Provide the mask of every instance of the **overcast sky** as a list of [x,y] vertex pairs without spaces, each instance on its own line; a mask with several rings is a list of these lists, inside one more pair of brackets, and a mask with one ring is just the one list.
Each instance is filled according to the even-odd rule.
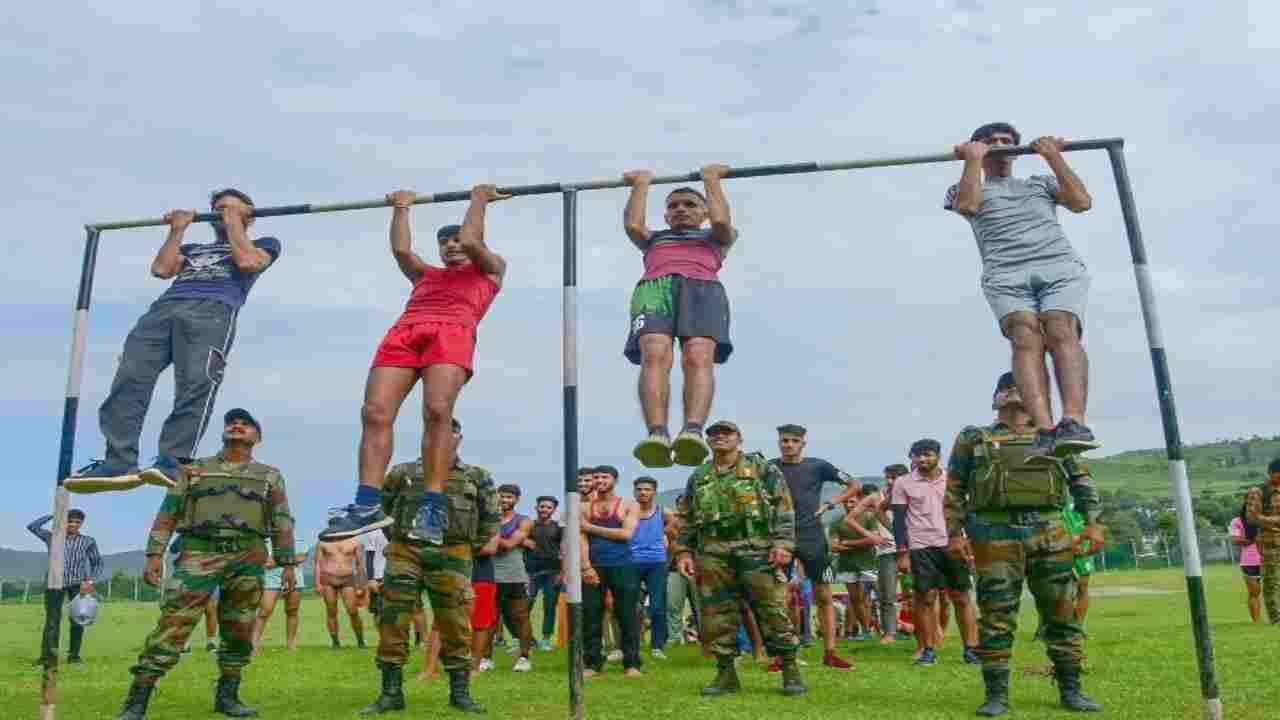
[[[235,185],[264,205],[368,199],[399,187],[445,192],[485,181],[503,184],[612,178],[631,167],[686,173],[709,161],[740,165],[945,152],[985,121],[1013,121],[1026,136],[1124,137],[1162,312],[1184,436],[1190,442],[1275,429],[1274,331],[1280,320],[1272,263],[1280,86],[1280,11],[1275,3],[1175,3],[1116,9],[1113,3],[915,2],[738,2],[386,3],[338,6],[282,0],[260,10],[219,3],[80,3],[29,4],[0,22],[0,67],[6,274],[0,305],[7,371],[1,377],[3,445],[13,497],[0,508],[0,546],[41,548],[21,527],[51,506],[75,289],[85,222],[157,216],[169,208],[200,206],[214,186]],[[992,382],[1007,365],[1007,350],[979,290],[979,259],[967,224],[939,206],[961,167],[949,164],[726,182],[739,241],[722,274],[733,304],[736,353],[719,372],[714,416],[738,420],[750,447],[774,452],[773,425],[795,421],[811,428],[810,451],[856,474],[876,473],[921,436],[949,442],[963,425],[987,420]],[[284,255],[253,288],[217,409],[243,405],[259,416],[266,434],[258,458],[284,470],[304,543],[313,540],[328,507],[351,500],[364,376],[377,341],[399,313],[410,290],[386,249],[387,210],[258,221],[252,230],[280,238]],[[458,405],[467,430],[463,456],[526,488],[526,499],[562,487],[560,198],[510,200],[491,209],[487,240],[510,261],[506,285],[481,328],[477,372]],[[1093,211],[1061,220],[1095,277],[1085,328],[1092,365],[1091,423],[1108,452],[1163,445],[1147,348],[1112,176],[1103,152],[1068,156],[1094,196]],[[583,193],[580,217],[582,463],[621,466],[626,484],[642,470],[629,451],[643,433],[634,397],[635,369],[621,356],[629,292],[641,261],[621,230],[622,191]],[[147,274],[164,229],[106,233],[99,256],[75,464],[103,454],[96,418],[127,330],[166,285]],[[74,497],[106,552],[140,547],[162,493],[145,487],[127,495]],[[419,206],[412,215],[421,253],[433,257],[432,229],[462,215],[458,205]],[[416,456],[421,412],[415,393],[397,424],[397,460]],[[143,435],[143,453],[150,456],[173,394],[166,374]],[[687,475],[677,468],[657,473],[663,489],[679,486]],[[1048,172],[1031,156],[1015,163],[1017,174]],[[218,433],[210,432],[201,450],[215,453]],[[190,239],[210,239],[208,227],[193,227]],[[655,197],[650,224],[662,222]]]

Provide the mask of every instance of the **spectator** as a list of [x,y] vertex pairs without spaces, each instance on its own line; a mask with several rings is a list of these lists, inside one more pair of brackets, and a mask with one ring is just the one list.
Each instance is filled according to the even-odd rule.
[[896,546],[893,534],[893,512],[890,507],[893,484],[897,478],[909,473],[908,468],[900,463],[884,467],[883,474],[886,483],[884,492],[879,495],[879,501],[872,507],[876,511],[879,524],[877,531],[881,542],[876,546],[878,611],[883,644],[891,644],[897,640],[897,577]]
[[561,547],[564,540],[564,528],[554,517],[559,501],[553,496],[539,496],[536,501],[537,516],[529,537],[525,539],[526,564],[529,575],[529,604],[532,608],[541,593],[543,600],[542,639],[538,647],[544,651],[554,650],[555,625],[561,579]]
[[665,648],[668,638],[667,607],[667,577],[668,557],[666,531],[674,514],[656,504],[657,482],[653,477],[643,476],[633,481],[634,497],[639,509],[639,518],[631,543],[632,556],[640,582],[648,598],[647,613],[651,631],[651,655],[657,659],[666,659]]
[[1247,590],[1247,606],[1253,622],[1261,622],[1262,597],[1261,574],[1262,557],[1256,543],[1257,528],[1245,520],[1246,507],[1242,506],[1241,513],[1230,521],[1229,530],[1233,542],[1240,550],[1240,559],[1239,563]]
[[[94,537],[82,534],[81,530],[86,516],[83,510],[72,509],[67,512],[64,557],[63,589],[68,593],[69,600],[73,590],[83,594],[93,594],[95,589],[94,580],[102,573],[103,563]],[[71,621],[69,612],[70,640],[67,663],[78,663],[82,661],[81,654],[85,627]],[[43,526],[53,519],[53,515],[44,515],[28,524],[27,529],[48,546],[51,541],[52,533]]]

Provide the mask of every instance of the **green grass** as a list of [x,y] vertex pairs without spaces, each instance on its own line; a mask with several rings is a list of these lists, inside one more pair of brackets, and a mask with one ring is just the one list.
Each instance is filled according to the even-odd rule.
[[[842,643],[843,652],[857,660],[858,670],[846,674],[820,668],[816,650],[805,651],[808,696],[782,698],[778,678],[755,667],[742,672],[744,691],[736,697],[714,700],[700,698],[697,690],[713,676],[712,664],[685,647],[673,649],[668,663],[646,660],[644,679],[624,679],[616,666],[587,685],[587,717],[617,720],[667,718],[834,718],[860,715],[887,718],[969,718],[981,697],[979,672],[961,663],[954,624],[939,665],[929,669],[911,667],[909,642],[884,649],[874,643]],[[1176,571],[1109,572],[1095,577],[1096,596],[1089,622],[1087,691],[1107,705],[1109,718],[1199,718],[1199,686],[1182,576]],[[378,693],[372,650],[328,649],[321,602],[311,593],[303,606],[301,648],[291,653],[283,649],[283,619],[280,607],[267,633],[267,650],[246,670],[243,696],[268,718],[349,718]],[[1275,667],[1280,628],[1250,624],[1244,606],[1243,585],[1235,568],[1214,565],[1206,576],[1222,694],[1231,720],[1274,718],[1280,703]],[[102,607],[99,623],[87,633],[84,665],[65,667],[60,676],[60,718],[114,718],[129,682],[128,667],[158,614],[155,605],[119,603]],[[499,670],[475,678],[474,695],[488,706],[490,718],[554,718],[567,716],[566,653],[534,653],[535,672],[521,675],[510,672],[511,658],[499,652]],[[36,718],[40,675],[30,664],[36,650],[42,613],[39,605],[0,606],[0,716],[12,718]],[[155,719],[219,717],[210,712],[216,669],[213,657],[202,650],[203,626],[197,629],[197,648],[161,683],[148,716]],[[1071,717],[1057,707],[1055,690],[1046,679],[1017,675],[1012,695],[1017,718]],[[406,681],[410,710],[403,717],[447,717],[444,682]],[[1032,612],[1024,604],[1015,667],[1045,663],[1042,647],[1029,638],[1035,626]],[[1132,587],[1169,591],[1164,594],[1125,594]],[[422,666],[419,656],[408,667],[410,677]]]

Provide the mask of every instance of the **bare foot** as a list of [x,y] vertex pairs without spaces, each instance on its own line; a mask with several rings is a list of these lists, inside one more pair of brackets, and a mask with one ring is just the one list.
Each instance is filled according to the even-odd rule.
[[440,677],[440,673],[437,671],[433,673],[430,673],[425,670],[418,673],[415,677],[416,680],[421,681],[427,681],[437,679]]
[[637,677],[642,677],[643,675],[640,669],[632,667],[634,668],[627,668],[624,672],[624,676],[634,678]]
[[896,643],[896,638],[893,636],[885,636],[881,638],[880,643],[882,645],[891,645]]

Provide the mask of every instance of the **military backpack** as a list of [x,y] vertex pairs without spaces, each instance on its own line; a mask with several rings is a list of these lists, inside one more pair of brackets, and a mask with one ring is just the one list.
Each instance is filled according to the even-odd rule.
[[975,477],[970,501],[971,509],[977,511],[1016,509],[1042,509],[1062,507],[1068,498],[1068,474],[1062,461],[1055,459],[1049,462],[1026,463],[1026,450],[1034,440],[1034,433],[1016,434],[1009,432],[998,433],[989,428],[979,428],[981,442],[975,448]]

